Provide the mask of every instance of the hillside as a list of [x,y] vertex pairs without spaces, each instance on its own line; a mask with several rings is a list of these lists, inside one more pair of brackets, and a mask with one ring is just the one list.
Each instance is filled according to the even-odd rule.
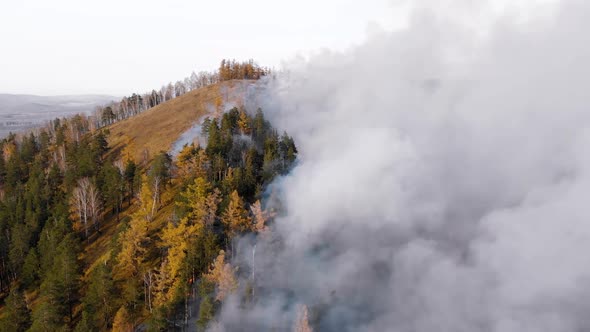
[[[0,241],[0,299],[0,331],[26,331],[66,330],[85,331],[171,330],[181,326],[203,330],[213,321],[228,294],[237,292],[237,278],[251,278],[247,267],[230,261],[239,251],[240,237],[257,237],[268,232],[273,213],[265,210],[261,202],[266,188],[277,176],[286,174],[295,162],[297,151],[293,140],[285,133],[280,137],[259,109],[242,107],[255,80],[229,80],[192,90],[133,116],[97,130],[91,125],[96,118],[80,116],[55,121],[30,135],[10,137],[0,142],[0,234],[8,234],[9,241]],[[179,148],[197,132],[207,143]],[[257,280],[248,280],[250,290],[258,292]],[[251,295],[241,294],[244,299],[252,299]],[[202,121],[207,114],[211,120]]]
[[243,103],[243,99],[248,86],[253,84],[254,80],[232,80],[218,83],[191,91],[181,96],[165,102],[138,115],[116,123],[108,127],[110,132],[109,143],[112,148],[128,158],[133,158],[138,161],[142,160],[144,149],[149,150],[149,156],[153,156],[162,151],[170,151],[173,145],[181,135],[197,123],[199,119],[208,113],[212,114]]

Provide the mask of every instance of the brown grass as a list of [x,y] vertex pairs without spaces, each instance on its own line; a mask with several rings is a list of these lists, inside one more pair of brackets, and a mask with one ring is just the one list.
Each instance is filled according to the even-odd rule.
[[120,152],[123,158],[134,158],[137,162],[141,161],[144,149],[148,149],[150,158],[162,151],[170,151],[174,143],[183,133],[189,129],[205,114],[215,112],[216,108],[222,108],[230,102],[238,105],[242,103],[244,94],[247,85],[252,84],[253,81],[243,80],[233,80],[212,85],[192,91],[184,95],[161,104],[138,115],[117,123],[109,127],[110,132],[109,143],[113,150]]

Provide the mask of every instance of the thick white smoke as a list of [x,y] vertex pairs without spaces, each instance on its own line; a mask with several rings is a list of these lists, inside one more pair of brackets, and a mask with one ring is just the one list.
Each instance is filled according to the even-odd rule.
[[[590,10],[588,1],[560,1],[551,15],[523,20],[499,17],[486,33],[474,32],[468,21],[422,9],[414,15],[404,31],[374,33],[366,43],[344,54],[326,53],[290,66],[289,73],[269,83],[264,108],[274,125],[294,135],[300,151],[299,166],[274,186],[287,213],[277,219],[273,229],[279,241],[259,242],[256,253],[256,283],[261,288],[254,304],[240,305],[231,302],[223,306],[219,319],[227,330],[288,330],[298,303],[309,306],[312,325],[319,331],[585,331],[590,329],[590,134]],[[238,264],[251,265],[250,251],[243,249]]]

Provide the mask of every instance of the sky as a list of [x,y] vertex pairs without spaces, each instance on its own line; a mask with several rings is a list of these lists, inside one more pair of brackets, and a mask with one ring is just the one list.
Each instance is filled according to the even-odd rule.
[[[407,23],[408,3],[436,7],[437,11],[460,11],[473,6],[472,1],[462,1],[466,6],[449,5],[448,1],[410,0],[310,0],[288,1],[256,0],[247,1],[235,0],[214,1],[178,0],[163,1],[147,0],[122,1],[118,0],[91,1],[69,0],[22,0],[5,2],[0,13],[0,40],[2,44],[0,55],[0,93],[52,95],[77,94],[106,94],[120,96],[136,92],[144,92],[190,75],[191,71],[214,70],[222,58],[234,58],[240,60],[254,59],[261,65],[277,68],[297,56],[306,58],[323,50],[343,51],[363,42],[371,31],[399,29]],[[498,0],[491,2],[499,8],[513,7],[546,0]],[[474,24],[481,25],[485,18],[474,16]]]
[[369,5],[354,0],[302,1],[276,1],[264,0],[242,1],[185,1],[181,0],[159,1],[135,1],[24,0],[5,2],[0,13],[0,39],[3,43],[0,58],[0,93],[19,93],[49,95],[62,94],[104,94],[121,95],[158,88],[168,82],[182,79],[194,71],[215,69],[223,57],[241,60],[252,58],[263,66],[280,67],[281,62],[297,55],[305,56],[322,49],[343,50],[362,40],[371,25],[392,28],[393,7],[387,0],[371,0]]

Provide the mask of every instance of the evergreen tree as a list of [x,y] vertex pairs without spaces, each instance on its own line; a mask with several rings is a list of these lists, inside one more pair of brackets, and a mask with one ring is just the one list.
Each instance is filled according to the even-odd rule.
[[44,299],[51,307],[50,309],[54,315],[54,321],[61,320],[62,322],[71,324],[73,321],[73,309],[78,300],[78,294],[80,278],[80,268],[77,256],[79,246],[74,234],[70,233],[64,237],[57,249],[52,268],[47,275],[41,286],[41,292]]
[[134,187],[134,183],[136,176],[137,170],[137,166],[134,161],[130,159],[131,160],[128,160],[125,166],[124,175],[124,179],[127,184],[127,189],[129,193],[129,205],[131,199],[135,194]]
[[5,301],[6,307],[6,313],[0,324],[0,331],[13,332],[19,332],[26,331],[31,324],[31,313],[27,305],[23,292],[18,290],[18,286],[14,285]]
[[209,296],[204,296],[201,301],[199,308],[199,315],[197,321],[198,326],[203,330],[205,330],[210,322],[214,317],[215,312],[214,310],[214,306],[213,302]]
[[93,324],[89,314],[85,311],[83,311],[82,314],[81,318],[73,332],[89,332],[96,331],[96,329]]
[[32,248],[27,255],[25,259],[22,271],[22,282],[24,287],[28,288],[38,279],[40,268],[39,258],[37,254],[37,250],[34,248]]
[[113,306],[114,301],[113,300],[116,296],[114,283],[111,274],[110,270],[106,263],[96,265],[91,273],[86,295],[83,300],[84,308],[84,312],[88,314],[89,323],[98,327],[102,330],[105,330],[112,322],[115,313],[115,309]]

